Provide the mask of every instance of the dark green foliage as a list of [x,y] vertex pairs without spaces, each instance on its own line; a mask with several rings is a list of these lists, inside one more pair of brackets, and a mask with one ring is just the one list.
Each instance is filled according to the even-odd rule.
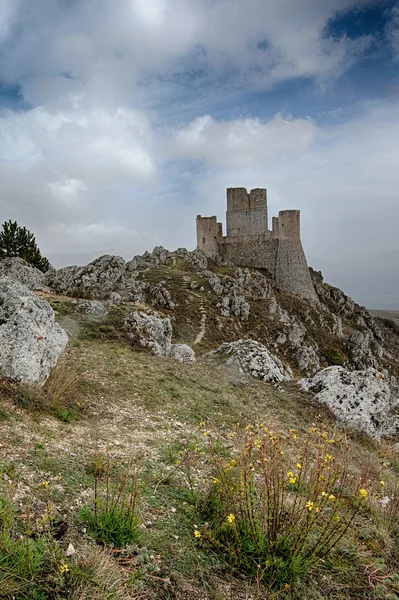
[[43,272],[47,271],[49,267],[49,262],[46,258],[42,256],[36,244],[34,235],[24,227],[19,227],[17,222],[9,220],[3,223],[3,227],[0,233],[0,259],[16,257],[21,258],[30,264]]
[[1,407],[0,408],[0,421],[5,420],[7,420],[9,417],[8,413]]
[[107,510],[103,509],[98,511],[96,516],[94,510],[87,506],[82,509],[80,516],[83,522],[86,526],[89,534],[95,538],[97,542],[106,545],[112,545],[118,548],[123,548],[130,544],[138,541],[138,520],[136,516],[129,513],[126,507],[111,507]]
[[[61,549],[48,532],[44,532],[36,536],[32,535],[31,523],[28,518],[22,521],[16,513],[11,494],[8,498],[0,497],[0,597],[9,600],[16,598],[23,600],[44,600],[55,596],[49,594],[56,588],[60,591],[65,587],[65,578],[60,566],[66,563]],[[69,566],[64,568],[68,572]]]
[[347,357],[340,350],[331,348],[329,348],[324,352],[324,356],[326,360],[329,365],[334,365],[343,366],[347,359]]

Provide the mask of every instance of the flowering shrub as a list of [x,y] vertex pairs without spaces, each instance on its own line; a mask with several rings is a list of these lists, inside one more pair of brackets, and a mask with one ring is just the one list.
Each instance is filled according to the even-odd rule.
[[[230,442],[222,445],[206,432],[213,473],[210,488],[199,496],[197,504],[202,525],[193,533],[200,543],[208,542],[226,554],[235,569],[278,587],[290,586],[303,576],[312,564],[327,556],[344,536],[368,495],[365,481],[356,479],[349,473],[346,460],[342,458],[348,450],[347,446],[334,441],[325,428],[313,426],[302,443],[294,430],[284,437],[263,425],[247,428],[237,450]],[[332,449],[341,449],[339,461]]]

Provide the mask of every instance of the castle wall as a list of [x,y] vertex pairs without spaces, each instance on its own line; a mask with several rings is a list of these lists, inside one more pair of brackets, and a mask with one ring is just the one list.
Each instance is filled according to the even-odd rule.
[[258,188],[253,190],[248,194],[246,188],[228,188],[227,193],[227,210],[226,214],[227,236],[230,237],[248,235],[260,235],[268,230],[267,195],[267,190]]
[[223,262],[236,265],[256,268],[260,268],[268,270],[271,276],[275,278],[275,272],[279,240],[274,238],[270,235],[264,234],[264,235],[236,238],[223,237],[219,245],[220,255]]

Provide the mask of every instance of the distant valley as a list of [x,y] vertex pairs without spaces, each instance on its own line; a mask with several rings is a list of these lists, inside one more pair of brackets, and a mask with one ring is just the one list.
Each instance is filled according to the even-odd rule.
[[309,257],[308,261],[310,266],[317,270],[321,270],[326,282],[338,287],[357,302],[370,309],[376,309],[390,311],[399,311],[399,249],[393,251],[358,261],[348,265],[339,264],[315,257]]

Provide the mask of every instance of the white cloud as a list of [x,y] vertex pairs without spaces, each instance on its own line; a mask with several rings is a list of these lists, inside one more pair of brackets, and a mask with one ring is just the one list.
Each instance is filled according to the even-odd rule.
[[0,19],[4,30],[15,36],[14,41],[5,47],[5,57],[0,66],[0,77],[21,83],[27,100],[36,103],[51,93],[61,102],[58,86],[51,85],[53,77],[63,76],[62,93],[68,95],[84,91],[91,98],[116,102],[135,92],[138,81],[155,73],[167,73],[177,68],[179,61],[200,46],[206,51],[205,69],[219,71],[229,68],[240,69],[240,78],[262,87],[293,77],[318,77],[325,80],[346,70],[368,42],[367,38],[356,41],[343,37],[334,40],[325,38],[324,31],[330,18],[354,6],[361,7],[370,1],[363,0],[246,0],[125,0],[111,3],[106,0],[96,0],[95,5],[89,0],[66,3],[60,0],[35,0],[34,4],[22,1],[18,14],[13,7],[14,18],[10,20],[10,7]]
[[[124,186],[134,195],[133,189],[155,185],[158,178],[158,167],[153,151],[153,135],[150,122],[144,113],[129,109],[108,110],[104,108],[82,109],[52,112],[42,106],[25,112],[3,111],[0,115],[0,178],[2,182],[0,205],[3,214],[29,225],[37,232],[44,235],[55,227],[88,227],[89,242],[96,245],[98,236],[93,237],[91,227],[106,217],[113,202],[127,201],[128,192],[119,190]],[[56,236],[53,241],[56,245],[60,243]]]
[[315,139],[317,128],[314,122],[310,119],[301,119],[283,118],[281,114],[277,114],[271,121],[263,122],[257,118],[244,118],[226,122],[218,122],[208,115],[197,118],[187,126],[175,132],[172,148],[177,155],[195,159],[202,159],[213,165],[220,165],[236,167],[256,167],[265,163],[268,158],[300,153],[306,151]]
[[[208,169],[196,192],[198,214],[216,214],[223,219],[225,208],[225,188],[231,186],[268,187],[269,215],[275,215],[280,209],[301,209],[303,240],[310,255],[348,262],[397,248],[397,224],[399,220],[399,206],[397,195],[399,154],[397,142],[399,135],[399,104],[382,102],[363,107],[364,114],[349,122],[312,129],[312,122],[304,121],[311,130],[304,136],[308,143],[302,144],[302,124],[300,119],[298,130],[292,129],[292,136],[282,140],[283,149],[290,149],[290,155],[282,160],[278,131],[275,136],[277,149],[273,150],[273,143],[262,153],[262,141],[255,139],[253,146],[246,130],[241,131],[242,146],[238,141],[235,146],[226,144],[228,133],[218,139],[217,135],[205,137],[202,146],[194,134],[195,157],[207,162]],[[233,123],[211,123],[217,133],[221,128],[232,129],[237,135],[237,129]],[[275,118],[259,127],[265,132],[275,127]],[[251,161],[240,160],[247,150],[251,156]]]
[[[196,78],[218,82],[212,91],[227,105],[230,90],[267,89],[291,78],[314,78],[323,85],[350,68],[371,41],[367,36],[354,41],[346,37],[328,38],[325,34],[329,20],[353,7],[367,6],[369,0],[88,0],[71,1],[57,0],[3,0],[0,4],[0,80],[21,86],[23,99],[32,106],[24,112],[7,111],[0,113],[0,177],[2,184],[0,207],[6,218],[15,218],[33,229],[48,251],[99,251],[122,246],[185,245],[193,248],[196,212],[224,214],[226,186],[268,187],[271,213],[284,208],[302,208],[305,243],[313,254],[329,255],[381,251],[396,243],[398,213],[396,192],[398,121],[397,106],[387,105],[365,107],[365,116],[327,129],[309,118],[293,118],[278,114],[266,121],[253,116],[223,120],[202,113],[200,100],[210,92],[198,85],[198,96],[188,109],[193,113],[175,129],[168,129],[163,110],[165,98],[178,117],[185,108],[184,87]],[[390,31],[392,44],[397,44],[397,28],[393,19]],[[146,110],[149,105],[159,108],[156,114]]]

